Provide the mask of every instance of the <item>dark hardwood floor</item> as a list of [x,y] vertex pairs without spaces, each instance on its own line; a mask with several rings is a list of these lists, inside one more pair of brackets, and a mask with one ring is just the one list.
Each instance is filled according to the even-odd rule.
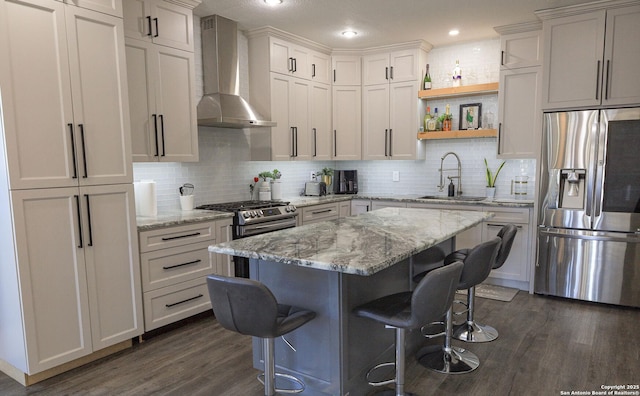
[[[476,318],[481,323],[491,324],[499,330],[500,336],[496,341],[480,344],[465,344],[455,340],[454,345],[465,346],[479,356],[482,365],[470,374],[446,375],[432,372],[417,364],[411,356],[408,360],[406,390],[419,395],[560,395],[562,391],[600,391],[602,385],[640,384],[640,345],[638,334],[640,326],[640,309],[619,307],[540,296],[519,292],[511,303],[477,298]],[[212,316],[207,315],[173,330],[156,335],[132,348],[26,388],[0,373],[0,395],[241,395],[262,395],[262,388],[255,378],[258,372],[252,366],[250,337],[237,335],[221,328]]]

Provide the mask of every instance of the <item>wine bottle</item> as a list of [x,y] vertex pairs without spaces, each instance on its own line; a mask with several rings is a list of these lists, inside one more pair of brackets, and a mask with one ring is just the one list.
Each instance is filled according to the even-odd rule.
[[[436,131],[437,123],[437,119],[435,116],[431,116],[431,113],[428,121],[427,122],[428,131]],[[436,111],[437,113],[437,110]]]
[[428,105],[426,108],[426,112],[424,117],[423,128],[423,129],[425,132],[429,130],[428,127],[428,121],[431,119],[430,108]]
[[423,83],[423,88],[424,90],[428,90],[431,89],[432,85],[432,83],[429,71],[429,64],[426,65],[426,70]]
[[461,69],[459,62],[459,60],[456,60],[456,64],[453,71],[453,87],[457,87],[461,85],[462,74]]

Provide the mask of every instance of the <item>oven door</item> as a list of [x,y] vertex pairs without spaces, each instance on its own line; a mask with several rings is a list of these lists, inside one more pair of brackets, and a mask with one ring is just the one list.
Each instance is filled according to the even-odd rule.
[[[236,225],[234,232],[234,239],[238,239],[253,236],[284,229],[296,227],[296,215],[285,219],[267,221],[260,223],[256,223],[245,225]],[[235,275],[237,277],[249,278],[249,259],[244,257],[234,256],[233,259],[234,263]]]

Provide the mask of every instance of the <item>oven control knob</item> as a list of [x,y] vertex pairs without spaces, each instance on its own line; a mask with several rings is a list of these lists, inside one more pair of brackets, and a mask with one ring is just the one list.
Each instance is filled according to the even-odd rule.
[[258,217],[258,215],[257,210],[256,212],[255,210],[251,212],[251,216],[252,218],[257,217]]
[[258,210],[257,213],[257,217],[262,217],[264,215],[262,210]]
[[250,213],[248,212],[243,212],[243,217],[246,219],[250,217]]
[[290,212],[295,212],[297,208],[293,205],[289,205],[287,208],[287,211]]

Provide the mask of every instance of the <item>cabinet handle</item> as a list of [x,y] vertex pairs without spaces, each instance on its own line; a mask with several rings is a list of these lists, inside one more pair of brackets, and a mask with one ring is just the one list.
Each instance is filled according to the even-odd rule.
[[79,124],[78,126],[80,130],[81,143],[82,147],[83,168],[84,173],[83,178],[87,178],[88,176],[87,166],[86,153],[85,137],[83,124]]
[[162,150],[162,155],[160,156],[164,157],[166,154],[165,140],[164,121],[164,117],[161,113],[159,116],[161,129]]
[[314,147],[314,151],[313,156],[316,157],[317,155],[317,132],[316,128],[312,128],[313,133]]
[[76,203],[76,208],[78,221],[79,239],[79,243],[78,248],[82,248],[84,247],[83,238],[82,221],[80,205],[80,200],[78,195],[74,195],[74,196]]
[[159,147],[158,128],[157,116],[156,114],[152,114],[154,124],[155,140],[155,155],[153,156],[158,157],[159,155]]
[[312,64],[312,77],[315,77],[316,75],[316,69],[315,64]]
[[290,127],[291,137],[291,148],[290,157],[295,157],[295,134],[294,127]]
[[384,136],[385,142],[385,151],[384,153],[385,157],[388,156],[388,129],[385,129],[385,138]]
[[336,82],[336,69],[334,69],[333,72],[333,82]]
[[293,72],[297,72],[297,59],[295,58],[293,58]]
[[392,155],[392,130],[390,127],[389,132],[389,157],[393,156]]
[[500,64],[502,66],[504,66],[504,57],[505,51],[503,51],[505,50],[501,51],[501,55]]
[[606,69],[606,75],[605,80],[606,84],[605,91],[605,95],[604,99],[607,100],[608,100],[609,96],[610,80],[609,82],[610,74],[609,75],[610,67],[610,60],[607,60]]
[[290,57],[288,59],[288,71],[293,72],[293,59],[294,58]]
[[497,146],[498,153],[502,152],[501,151],[501,149],[500,145],[501,139],[502,123],[499,123],[498,129]]
[[152,36],[152,23],[151,16],[146,16],[148,27],[148,32],[147,36]]
[[197,259],[199,260],[196,260],[184,263],[168,266],[163,266],[162,268],[165,270],[176,268],[188,265],[196,264],[201,262],[203,260]]
[[599,86],[600,80],[600,62],[598,59],[597,63],[597,67],[596,86],[596,92],[595,99],[598,100],[599,98],[599,90],[600,84]]
[[389,78],[389,68],[387,67],[385,67],[385,79],[388,80]]
[[91,211],[90,206],[90,202],[89,195],[85,193],[85,197],[87,208],[88,229],[89,235],[89,241],[87,245],[88,246],[93,246],[92,231]]
[[295,148],[294,156],[297,157],[298,155],[298,127],[294,127],[295,131],[295,144],[294,148]]
[[[501,228],[505,226],[506,224],[507,223],[503,224],[487,223],[486,225],[489,227],[497,227]],[[518,229],[522,229],[522,227],[523,226],[514,224]]]
[[391,66],[390,69],[390,78],[392,81],[394,77],[393,76],[393,66]]
[[70,131],[71,139],[71,149],[72,153],[73,169],[73,174],[72,178],[76,180],[78,176],[77,171],[77,161],[75,143],[75,138],[74,134],[73,125],[74,124],[70,123],[68,125]]
[[201,294],[197,295],[197,296],[180,301],[173,303],[169,304],[165,304],[165,307],[168,308],[184,303],[195,300],[204,296]]
[[337,157],[337,132],[334,128],[334,157]]
[[171,237],[164,237],[160,239],[163,241],[167,241],[179,239],[184,238],[201,235],[201,233],[200,232],[196,232],[194,233],[177,236]]
[[158,18],[154,18],[155,25],[156,31],[155,35],[152,37],[158,37],[159,35],[159,31]]
[[324,209],[326,210],[313,211],[312,213],[313,215],[325,213],[332,212],[332,209]]

